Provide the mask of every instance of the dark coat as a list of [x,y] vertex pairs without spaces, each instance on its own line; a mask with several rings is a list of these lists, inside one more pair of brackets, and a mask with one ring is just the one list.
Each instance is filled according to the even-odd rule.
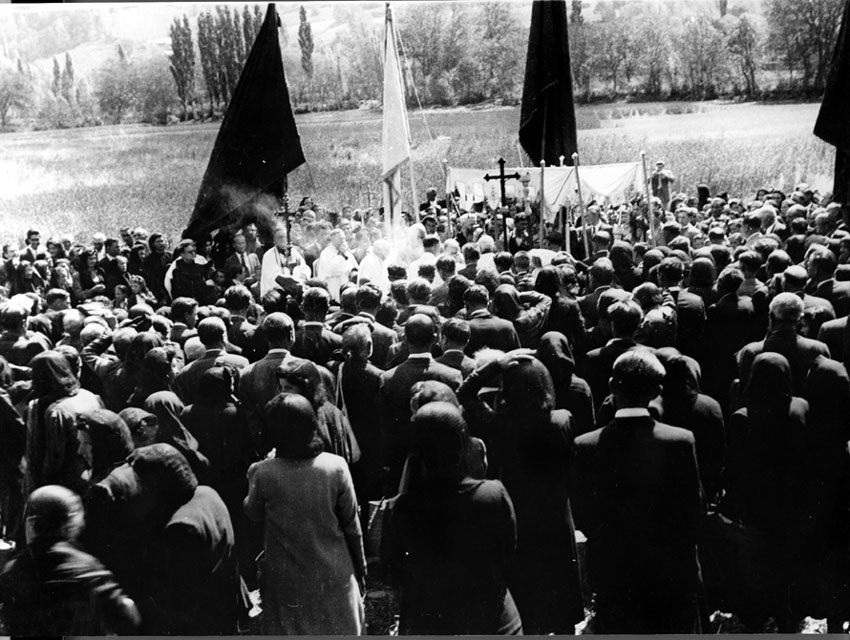
[[635,349],[648,349],[650,348],[639,344],[630,339],[614,338],[603,347],[589,352],[582,363],[582,376],[590,388],[596,411],[609,394],[609,381],[615,360],[625,352]]
[[740,385],[746,385],[749,380],[753,361],[758,354],[771,352],[783,355],[790,363],[793,394],[799,396],[804,396],[806,380],[810,370],[819,356],[830,357],[829,347],[819,341],[799,336],[794,330],[783,330],[770,333],[764,340],[748,344],[738,354]]
[[231,344],[235,345],[241,349],[241,354],[251,362],[255,362],[265,355],[268,350],[268,344],[262,336],[257,326],[250,322],[246,318],[236,315],[232,315],[227,329],[228,339]]
[[840,362],[844,362],[846,354],[845,336],[847,325],[847,317],[828,321],[821,325],[817,338],[817,340],[827,345],[832,358]]
[[703,508],[693,434],[685,430],[660,423],[648,417],[616,418],[607,426],[576,438],[575,483],[576,488],[574,504],[577,525],[587,536],[587,560],[589,581],[600,602],[597,620],[604,633],[691,633],[698,624],[694,601],[700,587],[700,571],[697,556],[697,539],[703,514]]
[[674,287],[667,290],[675,302],[677,322],[677,334],[675,346],[681,353],[694,357],[698,354],[705,329],[706,315],[705,305],[701,297],[678,287]]
[[373,350],[369,360],[377,368],[383,369],[388,359],[392,346],[398,342],[398,334],[393,330],[378,323],[371,314],[361,312],[357,315],[338,324],[334,328],[335,332],[341,334],[348,328],[354,324],[360,323],[364,323],[368,325],[371,331],[373,346]]
[[304,322],[300,328],[295,331],[295,341],[291,349],[293,356],[313,361],[315,363],[323,366],[333,359],[334,353],[342,348],[342,339],[340,335],[332,331],[319,322]]
[[582,315],[585,321],[585,325],[589,328],[595,326],[599,320],[598,307],[598,300],[601,293],[611,288],[609,285],[599,287],[595,290],[579,298],[578,301]]
[[174,380],[174,390],[186,406],[195,403],[204,392],[200,384],[201,377],[206,370],[219,365],[230,365],[242,370],[249,365],[248,360],[242,356],[230,354],[218,349],[207,351],[202,357],[190,363],[179,372]]
[[469,319],[470,337],[469,343],[464,351],[468,356],[473,356],[479,349],[486,348],[498,349],[506,352],[520,347],[519,338],[512,322],[494,316],[485,310],[474,311]]
[[475,368],[475,360],[465,355],[462,351],[456,350],[450,350],[434,360],[439,363],[460,371],[463,378],[466,378]]
[[463,377],[459,371],[421,356],[410,357],[399,365],[381,374],[381,394],[383,409],[381,417],[382,423],[382,465],[387,472],[386,483],[390,495],[394,495],[398,486],[405,461],[411,449],[410,410],[411,387],[417,382],[424,380],[436,380],[444,383],[456,391]]
[[840,318],[850,314],[850,282],[844,281],[839,281],[834,278],[830,278],[821,282],[813,289],[807,292],[825,299],[832,303],[836,316]]

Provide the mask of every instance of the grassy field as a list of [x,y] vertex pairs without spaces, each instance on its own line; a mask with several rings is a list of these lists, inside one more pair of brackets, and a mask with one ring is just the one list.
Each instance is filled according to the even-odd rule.
[[[189,218],[218,128],[218,123],[177,125],[164,128],[127,126],[0,135],[0,242],[19,241],[31,225],[46,234],[71,232],[85,240],[97,229],[111,234],[124,225],[141,225],[177,238]],[[802,179],[823,190],[830,189],[834,151],[811,134],[819,105],[812,104],[781,105],[696,103],[585,106],[578,109],[579,143],[582,164],[634,161],[644,149],[651,163],[662,157],[678,178],[678,188],[694,192],[696,183],[705,182],[712,191],[750,197],[761,185],[789,190]],[[299,115],[297,122],[308,162],[289,177],[293,201],[308,193],[332,211],[347,203],[360,207],[379,198],[381,115],[375,111]],[[420,197],[427,185],[443,186],[443,159],[455,167],[490,167],[493,159],[503,156],[511,166],[523,162],[517,142],[518,108],[434,110],[410,115],[414,170]]]

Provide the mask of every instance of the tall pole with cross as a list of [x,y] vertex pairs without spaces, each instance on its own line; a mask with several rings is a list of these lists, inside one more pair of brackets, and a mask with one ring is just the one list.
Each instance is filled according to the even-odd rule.
[[511,179],[518,179],[522,178],[518,172],[507,175],[505,173],[505,167],[506,161],[500,157],[498,161],[499,167],[499,175],[494,175],[486,174],[484,177],[485,181],[498,180],[500,184],[501,202],[501,207],[503,211],[504,248],[504,251],[508,251],[507,207],[506,188],[506,182]]

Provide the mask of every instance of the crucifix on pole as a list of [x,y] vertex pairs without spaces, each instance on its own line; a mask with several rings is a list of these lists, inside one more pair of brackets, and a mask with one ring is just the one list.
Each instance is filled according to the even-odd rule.
[[512,179],[520,179],[521,177],[518,172],[508,175],[505,174],[505,166],[506,162],[503,158],[499,158],[498,162],[500,170],[498,175],[494,175],[486,174],[483,178],[487,181],[494,180],[498,180],[500,184],[501,198],[501,206],[503,210],[504,251],[508,251],[507,207],[506,188],[506,181]]

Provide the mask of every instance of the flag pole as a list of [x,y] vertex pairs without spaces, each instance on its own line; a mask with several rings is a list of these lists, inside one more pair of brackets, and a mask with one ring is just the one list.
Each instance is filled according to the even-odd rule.
[[583,238],[585,253],[585,260],[589,259],[591,255],[590,250],[590,245],[587,227],[587,218],[582,195],[580,178],[579,173],[579,156],[577,152],[572,154],[572,158],[574,165],[574,169],[576,177],[577,190],[577,194],[579,202],[579,209],[582,215],[582,222]]
[[545,160],[540,160],[540,197],[539,214],[540,218],[539,222],[540,244],[540,249],[544,248],[545,232],[545,222],[544,213],[546,205],[544,186]]
[[646,152],[641,150],[640,154],[642,163],[645,187],[645,195],[647,203],[647,213],[648,233],[651,245],[654,249],[656,245],[656,240],[653,228],[653,217],[651,193],[646,161]]

